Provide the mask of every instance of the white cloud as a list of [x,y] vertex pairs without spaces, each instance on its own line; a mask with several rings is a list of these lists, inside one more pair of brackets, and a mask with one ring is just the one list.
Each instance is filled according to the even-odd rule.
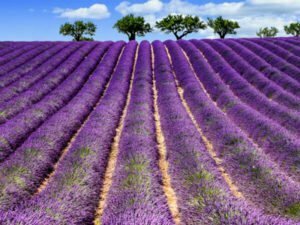
[[214,3],[198,4],[193,4],[186,1],[178,0],[171,0],[170,2],[165,4],[164,9],[165,13],[179,13],[184,14],[203,15],[207,16],[226,15],[230,15],[238,12],[243,7],[244,3],[245,2],[236,2],[228,3],[226,2],[218,4]]
[[86,8],[70,9],[55,8],[52,13],[59,14],[60,17],[72,19],[78,18],[79,19],[101,19],[108,18],[110,15],[110,13],[106,5],[102,4],[95,4],[91,6]]
[[287,5],[294,4],[299,5],[299,0],[248,0],[249,3],[263,5],[272,5],[272,4]]
[[284,36],[286,35],[283,28],[286,24],[291,22],[293,21],[287,18],[275,16],[259,16],[255,17],[247,16],[237,20],[239,23],[241,28],[238,30],[239,36],[248,37],[254,36],[259,29],[259,28],[264,27],[268,27],[273,26],[278,28],[279,30],[279,34],[280,36]]
[[116,8],[116,10],[120,12],[122,15],[126,15],[131,13],[136,14],[148,14],[155,13],[161,11],[163,7],[163,3],[159,0],[148,0],[147,2],[141,3],[131,4],[130,2],[126,1],[121,2]]
[[239,16],[241,17],[245,16],[268,15],[276,15],[285,14],[289,15],[294,14],[300,14],[300,0],[248,0],[233,2],[213,3],[197,4],[191,3],[187,1],[181,0],[170,0],[169,2],[164,4],[164,13],[177,13],[190,14],[204,16],[217,16],[219,15],[231,17],[235,17]]
[[221,14],[223,15],[227,15],[238,12],[244,4],[244,2],[237,2],[227,3],[227,2],[219,4],[211,3],[200,5],[189,3],[188,1],[178,0],[171,0],[167,3],[163,3],[162,1],[158,0],[149,0],[143,3],[130,4],[132,3],[125,1],[121,2],[115,9],[123,15],[126,15],[130,13],[137,14],[143,14],[141,15],[161,13],[168,14],[166,13],[175,14],[199,14],[212,15],[212,16]]
[[156,21],[160,20],[156,17],[156,16],[152,14],[149,14],[144,16],[146,22],[147,21],[153,28],[155,25]]

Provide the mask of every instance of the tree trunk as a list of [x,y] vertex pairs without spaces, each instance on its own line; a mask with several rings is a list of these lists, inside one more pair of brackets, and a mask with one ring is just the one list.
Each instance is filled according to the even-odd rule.
[[217,33],[221,39],[224,39],[226,35],[226,33],[221,32],[217,32]]
[[80,35],[76,35],[74,38],[75,41],[81,41],[81,36]]
[[221,39],[225,39],[226,34],[221,34],[220,37]]
[[192,32],[186,32],[188,31],[185,32],[179,36],[177,40],[181,40],[182,38],[186,36],[190,33]]
[[132,41],[136,39],[136,37],[135,33],[131,33],[133,34],[130,34],[129,39],[129,41]]
[[179,37],[177,33],[172,33],[175,35],[176,39],[176,40],[180,40],[182,38]]

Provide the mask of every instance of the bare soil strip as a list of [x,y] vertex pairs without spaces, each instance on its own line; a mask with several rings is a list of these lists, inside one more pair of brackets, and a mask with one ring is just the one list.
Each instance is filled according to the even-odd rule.
[[[202,131],[194,116],[191,111],[189,106],[184,98],[184,91],[180,86],[178,81],[176,78],[174,73],[173,73],[177,88],[179,95],[184,106],[190,118],[195,126],[201,137],[205,145],[208,152],[215,162],[224,179],[232,193],[235,197],[240,198],[244,198],[243,194],[238,190],[238,188],[233,182],[230,176],[222,165],[222,160],[218,157],[216,152],[214,151],[213,146],[210,142],[206,137]],[[206,94],[210,97],[206,91],[203,85],[199,79],[198,78],[185,52],[182,50],[193,72],[195,76],[198,80],[202,88]],[[167,47],[166,48],[170,62],[172,63],[172,60],[168,50]],[[213,102],[216,104],[214,101]]]
[[[193,68],[191,64],[187,55],[184,50],[182,50],[188,61],[196,77],[205,93],[212,101],[215,105],[217,107],[218,107],[223,114],[232,121],[225,111],[221,108],[218,106],[216,102],[212,100],[209,93],[208,93],[203,85],[197,76],[196,73]],[[237,125],[236,126],[237,130],[238,129],[247,136],[247,137],[252,143],[255,147],[257,149],[263,153],[264,155],[265,153],[265,151],[260,147],[258,145],[256,141],[249,136],[251,135],[248,134]],[[204,54],[199,50],[200,53],[203,57],[209,66],[210,66],[210,64]],[[272,161],[276,164],[269,156],[267,156],[270,160],[271,161]],[[218,73],[215,74],[218,76],[220,76],[220,74]],[[235,96],[239,99],[239,97],[237,96],[232,92],[234,95]],[[227,85],[230,90],[231,90],[229,86],[230,85],[224,84]],[[274,100],[270,99],[268,100],[272,101]],[[234,123],[233,121],[232,123]]]
[[[211,98],[209,93],[207,92],[205,88],[196,74],[192,65],[185,51],[182,48],[182,51],[184,54],[192,69],[194,74],[197,79],[203,90],[207,96],[207,97],[211,99],[211,100],[214,104],[214,105],[220,109],[220,113],[221,111],[228,119],[234,123],[224,110],[218,106],[218,104]],[[236,124],[236,128],[239,129],[240,132],[245,134],[249,140],[250,140],[257,150],[258,150],[264,154],[266,154],[264,150],[259,146],[255,140],[250,137],[250,135],[237,125]],[[210,64],[204,54],[199,50],[200,53],[203,57],[209,66],[211,67]],[[266,155],[269,159],[269,160],[274,162],[276,164],[268,155]],[[239,100],[239,97],[232,92],[236,98],[237,97]],[[215,74],[218,76],[220,76],[220,74],[218,73]],[[231,90],[229,86],[230,85],[224,84],[227,85],[230,90]],[[271,101],[273,100],[271,99],[270,99]]]
[[136,68],[137,56],[138,58],[139,45],[136,50],[133,69],[128,93],[126,101],[126,104],[121,116],[120,121],[116,130],[116,134],[113,140],[113,141],[105,173],[103,183],[101,190],[100,198],[97,210],[95,216],[94,224],[97,225],[101,225],[101,219],[105,206],[108,193],[112,184],[114,172],[115,170],[119,148],[119,144],[122,132],[124,125],[124,123],[128,108],[130,102],[132,89],[134,76]]
[[154,115],[156,131],[157,144],[159,156],[159,167],[160,169],[162,174],[163,190],[166,196],[168,205],[174,221],[177,224],[181,224],[179,209],[177,203],[177,199],[176,194],[171,184],[171,178],[168,172],[169,163],[168,162],[166,158],[167,152],[167,150],[164,137],[161,126],[160,120],[160,116],[158,111],[158,107],[157,100],[158,96],[156,86],[156,82],[154,78],[154,58],[153,47],[151,46],[152,61],[153,85],[154,110]]
[[37,190],[34,195],[38,195],[39,194],[45,189],[49,182],[52,178],[54,175],[56,171],[58,166],[65,156],[70,149],[73,143],[84,126],[88,120],[89,118],[89,116],[88,116],[77,131],[76,132],[67,144],[67,145],[63,150],[61,155],[59,159],[55,164],[52,171],[43,181]]
[[[89,120],[92,113],[97,107],[100,103],[102,98],[105,94],[108,87],[111,81],[112,77],[113,76],[111,75],[109,80],[106,84],[102,94],[98,101],[94,106],[92,110],[82,123],[79,128],[69,141],[66,146],[63,150],[61,155],[59,159],[55,164],[51,173],[46,177],[37,190],[34,195],[36,195],[38,194],[45,189],[48,184],[50,180],[54,175],[56,171],[58,166],[64,158],[72,146],[78,135],[84,127]],[[123,47],[120,53],[119,57],[115,66],[112,74],[114,73],[118,64],[125,47]],[[104,54],[103,59],[105,56]],[[108,52],[104,53],[107,54],[107,53]]]

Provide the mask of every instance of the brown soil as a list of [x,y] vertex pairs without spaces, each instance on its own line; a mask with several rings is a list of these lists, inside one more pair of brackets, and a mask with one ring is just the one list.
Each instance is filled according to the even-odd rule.
[[[218,157],[216,152],[214,150],[213,146],[203,133],[195,118],[190,109],[185,99],[184,98],[184,91],[179,85],[178,81],[174,74],[174,77],[177,87],[178,92],[182,102],[190,118],[197,129],[205,145],[207,150],[210,155],[214,160],[217,166],[229,188],[234,196],[238,198],[244,198],[243,194],[239,191],[237,186],[235,185],[230,176],[222,165],[222,160]],[[183,51],[184,54],[186,58],[189,63],[191,68],[193,71],[195,76],[197,77],[193,68],[185,52]],[[206,92],[204,87],[200,80],[198,79],[199,82],[202,88],[207,95],[209,97],[210,97],[207,92]],[[167,50],[170,62],[172,62],[171,57],[169,53],[167,48],[166,47]]]
[[[104,96],[109,85],[111,80],[111,78],[110,78],[105,87],[102,95],[88,116],[83,122],[80,127],[72,137],[65,148],[63,150],[61,155],[59,159],[55,164],[51,173],[46,177],[37,190],[35,194],[35,195],[38,194],[44,190],[48,184],[51,178],[53,177],[58,166],[64,158],[67,153],[70,149],[73,143],[83,128],[90,118],[90,117],[92,113],[97,107],[100,103],[103,96]],[[117,65],[124,50],[124,47],[123,47],[120,54],[119,58],[115,66],[114,71],[115,71]],[[102,59],[104,58],[107,53],[106,51]]]
[[[154,73],[153,75],[153,85],[154,107],[154,116],[156,128],[156,134],[158,145],[158,150],[160,158],[159,159],[159,167],[161,171],[162,175],[163,186],[163,190],[166,196],[168,205],[173,218],[175,223],[177,224],[181,224],[180,219],[180,215],[177,203],[177,199],[176,194],[171,184],[171,178],[168,172],[169,163],[168,162],[166,158],[167,150],[164,137],[161,126],[160,120],[160,116],[158,111],[157,96],[156,82],[154,78]],[[153,48],[152,51],[152,68],[154,68],[154,61]]]
[[136,50],[134,66],[131,77],[129,90],[126,101],[126,104],[121,116],[120,121],[116,130],[116,134],[113,140],[113,141],[105,173],[104,177],[103,184],[101,191],[100,198],[97,211],[96,211],[94,223],[96,225],[101,225],[101,217],[102,217],[106,202],[108,194],[109,191],[112,184],[113,178],[114,173],[117,161],[117,158],[119,150],[119,144],[122,132],[124,125],[124,123],[130,101],[131,94],[134,76],[136,66],[136,62],[138,55],[139,45]]

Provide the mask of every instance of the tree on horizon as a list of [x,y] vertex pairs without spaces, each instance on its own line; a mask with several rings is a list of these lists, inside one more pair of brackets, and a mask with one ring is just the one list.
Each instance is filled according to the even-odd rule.
[[258,32],[256,33],[258,37],[262,38],[269,37],[274,37],[278,34],[279,30],[275,27],[263,27],[265,28],[260,28]]
[[284,29],[287,34],[290,34],[296,37],[300,37],[300,22],[293,22],[295,23],[291,23],[288,25],[284,26]]
[[203,21],[202,22],[198,16],[193,16],[189,15],[185,16],[181,15],[169,15],[160,21],[156,21],[156,27],[162,31],[168,34],[171,33],[175,36],[177,40],[179,40],[191,33],[196,32],[197,32],[201,29],[206,29],[206,25]]
[[208,18],[208,26],[212,28],[214,31],[214,33],[218,34],[221,39],[224,39],[227,34],[237,34],[236,29],[239,29],[240,27],[238,23],[238,22],[231,20],[225,19],[221,16],[220,16],[215,19]]
[[129,40],[129,41],[134,40],[135,40],[137,36],[145,36],[146,33],[152,32],[152,29],[149,23],[146,23],[144,18],[140,16],[135,17],[133,14],[130,14],[126,16],[117,21],[116,24],[112,27],[117,29],[119,33],[123,33],[127,35]]
[[[92,35],[93,36],[94,36],[97,29],[96,25],[95,24],[91,22],[75,21],[73,24],[69,23],[68,22],[60,26],[60,34],[62,34],[64,36],[71,36],[73,37],[73,41],[93,41]],[[89,35],[87,36],[84,35]]]

